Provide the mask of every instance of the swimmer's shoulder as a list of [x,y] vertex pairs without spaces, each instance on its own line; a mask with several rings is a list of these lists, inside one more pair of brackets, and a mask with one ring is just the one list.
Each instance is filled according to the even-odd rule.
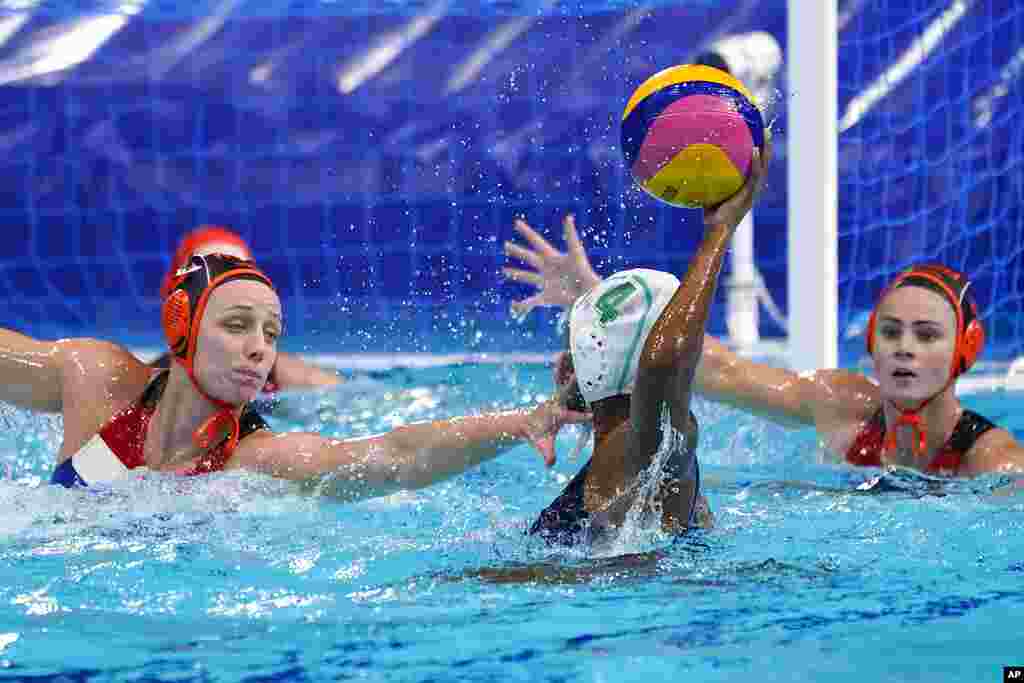
[[844,456],[861,432],[881,408],[881,400],[877,384],[864,374],[839,369],[817,370],[814,377],[817,400],[812,403],[813,420],[827,459],[834,462],[841,462]]
[[996,426],[990,428],[979,436],[967,453],[961,472],[969,477],[992,472],[1002,472],[1007,474],[1024,473],[1024,449],[1011,433],[1005,429]]
[[62,379],[66,390],[73,390],[79,385],[95,394],[97,390],[106,390],[105,395],[110,398],[117,398],[123,395],[136,398],[155,372],[122,346],[108,341],[89,338],[76,338],[57,342],[61,359]]
[[58,341],[61,367],[61,390],[63,401],[64,439],[60,451],[61,458],[69,456],[97,432],[111,417],[131,404],[141,396],[154,372],[121,346],[101,340],[83,338]]
[[814,386],[815,399],[814,403],[815,421],[820,428],[823,424],[839,424],[862,423],[872,417],[881,406],[878,384],[862,373],[841,369],[822,369],[801,376],[809,380]]

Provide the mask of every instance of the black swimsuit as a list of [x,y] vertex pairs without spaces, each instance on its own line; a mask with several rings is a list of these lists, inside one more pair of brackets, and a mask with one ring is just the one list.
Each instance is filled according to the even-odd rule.
[[[923,469],[926,473],[954,475],[963,468],[967,454],[978,439],[996,425],[983,416],[970,410],[964,409],[948,441],[936,454]],[[854,466],[883,467],[882,457],[886,432],[886,426],[883,411],[880,407],[858,434],[846,454],[846,460]]]
[[[590,536],[592,519],[584,503],[584,489],[591,463],[592,457],[565,488],[539,516],[529,530],[529,535],[538,535],[551,544],[570,546],[587,541]],[[696,484],[687,526],[694,526],[700,497],[700,482],[699,465],[696,458],[698,427],[695,416],[690,412],[690,430],[685,439],[685,446],[676,450],[669,457],[662,474],[664,478],[688,478],[687,472],[691,467]]]

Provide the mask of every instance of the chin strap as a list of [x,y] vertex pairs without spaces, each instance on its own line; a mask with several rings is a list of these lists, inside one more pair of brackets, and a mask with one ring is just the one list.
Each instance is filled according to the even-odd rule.
[[200,451],[205,452],[223,442],[225,456],[229,457],[238,444],[240,432],[240,424],[239,419],[235,412],[234,406],[211,396],[201,387],[192,370],[183,363],[188,377],[201,396],[218,408],[216,412],[201,424],[193,433],[192,437],[193,443]]
[[927,449],[926,427],[922,416],[917,412],[924,404],[917,409],[902,410],[892,429],[888,429],[882,450],[886,452],[896,449],[896,430],[902,426],[908,426],[912,428],[916,438],[913,445],[915,458],[923,457],[926,453]]
[[203,422],[195,431],[192,436],[193,443],[202,451],[206,451],[214,447],[224,438],[224,433],[228,435],[224,443],[225,455],[229,457],[237,445],[239,439],[240,425],[238,418],[232,409],[222,409]]
[[955,373],[940,390],[922,402],[915,408],[904,410],[894,404],[890,403],[900,414],[892,428],[886,430],[886,435],[883,445],[883,452],[887,452],[896,448],[896,430],[902,426],[910,426],[914,432],[913,453],[916,458],[924,457],[927,453],[927,433],[925,421],[920,412],[928,404],[952,385],[956,378]]

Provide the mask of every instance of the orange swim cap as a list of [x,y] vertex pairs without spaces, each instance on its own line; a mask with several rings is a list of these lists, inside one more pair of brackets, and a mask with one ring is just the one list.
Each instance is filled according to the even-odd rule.
[[231,244],[240,248],[244,253],[247,260],[252,260],[252,254],[248,244],[236,233],[224,227],[209,225],[202,225],[185,235],[179,243],[173,256],[170,267],[163,279],[160,290],[161,299],[166,299],[170,292],[174,273],[187,264],[191,256],[205,245],[215,243]]

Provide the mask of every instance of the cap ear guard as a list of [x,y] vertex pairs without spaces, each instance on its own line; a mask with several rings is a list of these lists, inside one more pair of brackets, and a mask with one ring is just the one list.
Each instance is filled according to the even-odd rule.
[[177,355],[185,354],[189,336],[189,325],[191,314],[191,304],[188,293],[180,288],[172,292],[164,302],[162,308],[162,327],[170,350]]
[[173,355],[186,364],[187,369],[192,367],[188,352],[188,347],[192,323],[195,313],[194,307],[203,292],[209,285],[209,269],[205,257],[193,256],[175,272],[169,275],[169,289],[165,294],[161,315],[161,322],[167,344]]
[[[878,304],[877,304],[870,314],[866,332],[866,350],[869,355],[873,355],[873,341],[876,322]],[[884,296],[885,292],[884,291],[882,297],[879,298],[879,303]]]
[[978,319],[974,319],[967,326],[965,330],[961,341],[959,345],[959,356],[960,374],[967,372],[974,364],[984,348],[985,338],[985,334],[984,329]]

